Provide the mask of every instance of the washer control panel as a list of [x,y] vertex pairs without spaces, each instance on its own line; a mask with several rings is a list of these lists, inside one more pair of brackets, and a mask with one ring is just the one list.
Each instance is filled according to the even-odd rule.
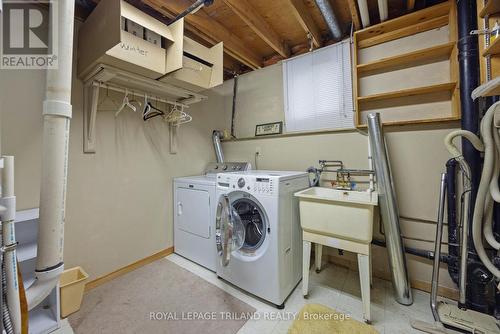
[[257,177],[255,180],[255,185],[254,192],[260,194],[273,194],[274,187],[274,183],[272,179],[264,177]]
[[231,190],[239,190],[247,192],[251,194],[260,195],[276,195],[278,191],[278,187],[277,184],[278,180],[272,177],[247,175],[226,173],[228,174],[218,174],[217,179],[217,186],[224,188],[228,188]]

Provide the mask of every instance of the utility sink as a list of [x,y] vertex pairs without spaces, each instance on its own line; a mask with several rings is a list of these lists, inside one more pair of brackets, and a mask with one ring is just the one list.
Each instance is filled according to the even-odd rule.
[[371,243],[373,234],[373,227],[374,211],[378,203],[378,193],[373,191],[341,190],[332,188],[320,187],[312,187],[293,194],[300,199],[299,200],[301,226],[303,230],[312,233],[363,243]]

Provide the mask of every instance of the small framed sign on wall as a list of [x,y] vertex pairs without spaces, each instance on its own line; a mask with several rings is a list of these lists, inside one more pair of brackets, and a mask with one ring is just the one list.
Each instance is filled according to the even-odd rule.
[[256,125],[255,136],[262,136],[271,135],[282,134],[283,128],[283,123],[284,122],[281,121],[277,122],[261,124]]

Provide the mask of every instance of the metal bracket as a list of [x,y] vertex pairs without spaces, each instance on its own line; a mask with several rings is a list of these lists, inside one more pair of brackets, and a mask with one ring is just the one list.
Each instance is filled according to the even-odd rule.
[[484,35],[489,34],[492,32],[488,29],[481,29],[477,30],[472,30],[470,33],[470,35]]
[[1,247],[0,250],[3,253],[11,252],[16,250],[18,243],[19,242],[17,242],[7,245]]
[[84,87],[84,142],[84,153],[95,153],[95,131],[97,112],[97,108],[99,96],[99,86],[93,84],[92,80],[91,82],[86,83]]

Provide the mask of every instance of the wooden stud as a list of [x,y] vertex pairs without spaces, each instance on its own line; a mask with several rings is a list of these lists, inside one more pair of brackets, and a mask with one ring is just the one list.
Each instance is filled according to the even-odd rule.
[[356,5],[355,0],[347,0],[348,5],[352,20],[352,22],[354,26],[354,30],[356,31],[360,29],[361,29],[361,25],[360,18],[358,12],[357,6]]
[[303,0],[288,0],[288,1],[292,8],[294,15],[306,33],[310,33],[312,38],[313,44],[317,47],[322,47],[322,41],[320,31],[316,23],[313,19],[308,9],[304,4]]
[[[186,22],[195,27],[214,40],[224,42],[224,48],[226,52],[234,58],[253,69],[262,68],[262,58],[249,48],[236,36],[220,23],[211,17],[202,9],[193,14],[190,14],[184,18]],[[154,9],[161,12],[161,8],[165,9],[176,14],[181,12],[191,5],[190,1],[186,0],[169,1],[159,0],[149,0],[149,2]]]
[[290,49],[285,42],[261,16],[256,11],[247,0],[223,0],[226,5],[231,8],[233,12],[239,16],[249,27],[271,47],[282,56],[286,58],[290,57]]

